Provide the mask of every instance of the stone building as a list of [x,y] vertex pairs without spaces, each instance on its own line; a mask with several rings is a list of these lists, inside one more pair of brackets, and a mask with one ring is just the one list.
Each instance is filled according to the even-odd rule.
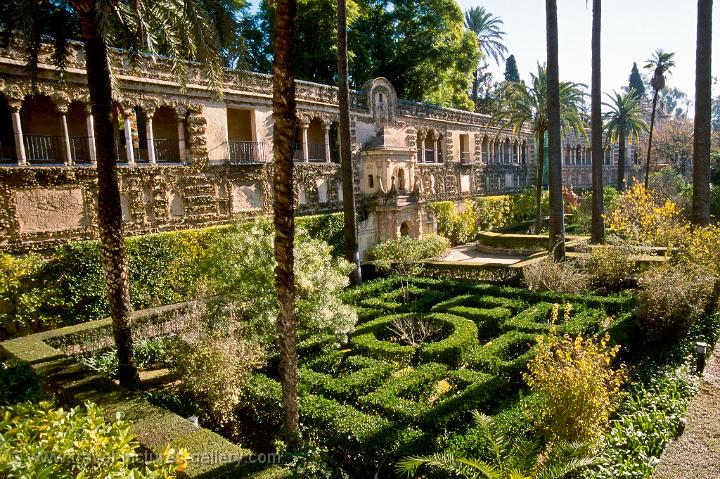
[[[166,61],[145,59],[133,66],[119,50],[111,53],[112,70],[117,84],[114,109],[123,217],[128,235],[230,223],[235,217],[271,214],[272,194],[272,84],[270,76],[255,73],[225,74],[222,100],[217,99],[200,70],[191,64],[186,89],[182,89]],[[427,201],[452,200],[517,191],[533,183],[535,176],[535,146],[529,131],[501,131],[490,125],[488,116],[397,99],[393,85],[380,77],[351,92],[351,128],[356,200],[360,217],[359,238],[362,256],[376,242],[401,235],[420,236],[436,230],[435,220],[425,207]],[[82,44],[71,43],[69,62],[61,78],[51,61],[51,45],[43,45],[36,82],[31,82],[17,44],[0,50],[0,250],[17,251],[48,248],[66,241],[97,237],[94,129],[90,111]],[[337,125],[339,119],[336,87],[297,81],[296,200],[298,215],[340,211],[343,202],[338,153]],[[590,155],[587,139],[566,139],[564,159],[566,182],[580,188],[590,185]]]

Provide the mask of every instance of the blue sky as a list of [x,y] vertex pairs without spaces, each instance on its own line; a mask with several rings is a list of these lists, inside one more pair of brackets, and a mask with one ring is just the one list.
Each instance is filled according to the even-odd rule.
[[[602,69],[602,85],[605,92],[625,86],[634,60],[641,69],[645,61],[657,47],[676,52],[676,66],[667,83],[684,91],[694,100],[695,52],[697,2],[693,0],[603,0]],[[544,62],[546,57],[545,46],[544,0],[459,0],[463,10],[473,6],[482,6],[503,19],[507,46],[516,58],[521,76],[526,79],[538,60]],[[591,44],[592,0],[588,5],[582,0],[558,0],[560,67],[561,78],[589,84],[591,75]],[[716,1],[713,15],[714,31],[713,51],[715,59],[712,70],[714,76],[720,76],[720,7]],[[492,71],[501,76],[505,66],[493,66]]]

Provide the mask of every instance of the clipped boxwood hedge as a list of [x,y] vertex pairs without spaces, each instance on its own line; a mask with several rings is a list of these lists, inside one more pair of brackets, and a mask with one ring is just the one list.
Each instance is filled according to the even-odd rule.
[[467,355],[473,347],[477,344],[478,332],[478,328],[472,320],[446,313],[432,313],[426,316],[426,319],[441,322],[450,332],[449,336],[439,341],[424,343],[420,349],[420,362],[424,363],[433,362],[437,362],[445,364],[451,367],[457,367],[465,360]]
[[398,314],[396,315],[384,316],[361,325],[356,329],[350,340],[350,344],[356,353],[365,355],[369,357],[382,360],[401,365],[411,365],[415,352],[413,347],[379,339],[377,335],[385,330],[391,322],[406,315]]

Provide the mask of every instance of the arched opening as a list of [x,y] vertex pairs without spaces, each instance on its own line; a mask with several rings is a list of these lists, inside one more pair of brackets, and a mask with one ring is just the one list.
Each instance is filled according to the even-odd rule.
[[410,236],[411,228],[409,221],[404,221],[400,226],[400,235],[401,237],[405,237]]
[[470,145],[470,135],[466,133],[462,133],[459,135],[460,145],[459,143],[460,151],[460,162],[463,164],[471,164]]
[[10,109],[6,97],[0,92],[0,164],[11,164],[17,162],[15,149],[14,131]]
[[481,145],[482,157],[482,162],[486,164],[488,164],[490,156],[490,142],[487,136],[488,135],[484,135],[482,141]]
[[436,161],[436,157],[435,153],[436,149],[436,135],[433,130],[429,130],[425,139],[425,151],[424,162],[429,163],[433,163]]
[[61,164],[65,162],[63,151],[63,136],[61,116],[52,100],[46,95],[36,95],[25,98],[20,113],[27,161],[36,164]]
[[90,163],[91,159],[90,154],[90,149],[95,147],[89,143],[93,140],[88,135],[88,129],[87,122],[88,114],[84,103],[76,100],[70,103],[68,107],[67,118],[68,132],[70,143],[70,151],[73,162],[80,164]]
[[[153,144],[155,157],[155,161],[159,163],[178,163],[181,161],[180,154],[180,146],[177,114],[174,109],[165,105],[157,109],[152,120]],[[184,130],[184,135],[187,139],[187,134]],[[147,146],[147,139],[145,143]]]
[[330,131],[329,132],[330,136],[331,156],[331,161],[334,163],[340,163],[340,156],[339,152],[340,148],[339,127],[338,122],[333,122],[330,127]]
[[326,154],[324,128],[319,118],[313,118],[309,124],[307,133],[308,145],[308,157],[309,161],[320,162],[326,162]]

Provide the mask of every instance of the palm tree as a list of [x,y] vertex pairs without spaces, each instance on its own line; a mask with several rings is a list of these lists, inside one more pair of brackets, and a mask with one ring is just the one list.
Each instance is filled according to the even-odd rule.
[[549,200],[550,206],[549,247],[553,258],[557,261],[563,260],[565,256],[564,223],[564,209],[562,193],[561,122],[561,114],[559,68],[559,59],[557,9],[557,0],[546,0],[547,82],[548,137],[549,159]]
[[603,148],[602,143],[603,129],[601,105],[602,101],[601,94],[601,0],[593,0],[592,49],[591,113],[592,163],[592,207],[591,242],[595,244],[604,242],[603,195]]
[[296,121],[295,87],[293,68],[294,41],[296,10],[296,0],[276,0],[275,5],[275,22],[273,40],[273,142],[274,170],[273,176],[274,194],[273,200],[275,233],[274,248],[276,262],[275,279],[279,312],[277,321],[278,341],[280,352],[279,370],[283,396],[284,416],[283,425],[292,446],[299,440],[299,416],[297,394],[297,367],[294,278],[294,229],[293,148],[292,144]]
[[351,285],[359,285],[362,281],[359,261],[356,231],[356,214],[353,179],[351,151],[348,70],[346,0],[338,0],[337,15],[338,45],[338,77],[339,85],[338,98],[340,117],[339,133],[340,139],[340,154],[342,174],[344,225],[344,251],[345,259],[357,267],[349,275]]
[[657,100],[659,91],[665,89],[665,73],[671,74],[670,69],[676,65],[673,59],[675,52],[666,52],[659,48],[646,63],[645,68],[653,71],[653,76],[650,83],[654,90],[648,142],[648,149],[646,162],[645,181],[645,188],[647,189],[649,185],[649,174],[651,153],[654,125],[656,113]]
[[478,100],[478,92],[480,81],[480,71],[487,66],[487,59],[492,58],[497,65],[503,59],[508,50],[502,42],[505,32],[500,29],[504,22],[498,17],[494,16],[483,7],[472,7],[465,12],[465,21],[466,27],[476,35],[483,60],[484,65],[480,65],[475,69],[472,94],[472,99],[475,105]]
[[141,52],[152,54],[162,53],[168,57],[183,86],[187,76],[187,65],[184,59],[191,58],[200,61],[213,85],[219,94],[222,73],[217,24],[209,15],[203,2],[192,0],[177,2],[157,2],[150,6],[142,2],[86,0],[72,0],[56,2],[48,0],[32,1],[17,0],[5,5],[7,16],[4,20],[7,31],[18,29],[23,37],[30,69],[36,71],[42,34],[53,34],[54,61],[62,69],[69,53],[66,39],[79,30],[84,44],[87,79],[94,122],[97,157],[98,197],[98,220],[105,281],[119,365],[118,374],[121,385],[131,387],[138,383],[138,372],[132,361],[131,310],[128,276],[128,264],[125,246],[117,172],[117,158],[114,144],[112,114],[113,104],[108,49],[109,45],[125,48],[131,60],[137,60]]
[[473,479],[562,479],[593,464],[595,459],[588,454],[587,445],[562,443],[541,455],[541,451],[537,441],[530,441],[523,438],[512,440],[498,433],[491,417],[473,411],[474,420],[486,442],[489,460],[457,458],[452,453],[441,453],[428,456],[405,457],[395,465],[398,472],[412,478],[423,465],[459,477]]
[[693,187],[692,222],[699,225],[705,225],[710,222],[709,199],[710,160],[711,140],[711,107],[712,99],[711,92],[712,78],[711,74],[712,24],[712,0],[698,0],[697,42],[696,65],[696,86],[693,153]]
[[619,144],[618,172],[617,187],[621,191],[625,189],[625,165],[626,145],[627,141],[638,140],[641,132],[649,130],[645,120],[646,112],[643,106],[641,97],[637,95],[634,89],[622,93],[614,92],[614,96],[606,94],[611,102],[602,104],[609,109],[604,116],[609,142]]
[[[537,68],[537,74],[531,74],[530,88],[524,82],[514,83],[507,83],[504,88],[504,109],[497,111],[491,119],[491,124],[498,124],[502,129],[511,128],[514,133],[519,132],[524,125],[529,125],[535,138],[538,148],[536,178],[536,204],[535,231],[539,232],[542,225],[542,212],[541,208],[543,171],[544,167],[544,139],[549,127],[547,112],[547,69],[538,63]],[[582,85],[574,82],[562,82],[560,86],[561,106],[561,125],[565,131],[572,129],[578,134],[584,134],[584,125],[579,112],[584,94]]]

